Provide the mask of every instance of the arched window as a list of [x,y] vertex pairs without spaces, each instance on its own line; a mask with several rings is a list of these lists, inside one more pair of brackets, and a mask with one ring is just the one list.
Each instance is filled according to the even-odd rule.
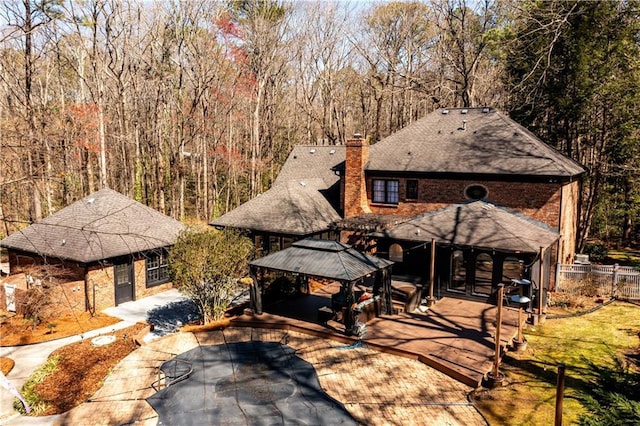
[[464,293],[466,290],[466,274],[467,264],[466,257],[462,250],[455,250],[452,254],[451,263],[451,278],[448,289],[450,291],[456,292],[460,292]]
[[389,249],[389,260],[391,260],[395,262],[402,262],[403,260],[403,250],[402,246],[396,243],[397,244],[392,244]]
[[522,278],[523,270],[523,262],[515,257],[506,257],[503,262],[503,266],[502,283],[511,283],[511,280],[516,279]]
[[490,254],[486,253],[481,253],[476,257],[475,268],[475,279],[473,287],[473,293],[478,294],[487,295],[491,294],[492,290],[493,260]]

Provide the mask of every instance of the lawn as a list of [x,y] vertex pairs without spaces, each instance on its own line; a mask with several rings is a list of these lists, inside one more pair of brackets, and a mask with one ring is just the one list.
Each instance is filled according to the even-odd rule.
[[615,302],[589,314],[562,319],[548,320],[540,326],[528,328],[525,333],[529,344],[526,351],[520,353],[510,352],[504,358],[501,369],[506,375],[506,385],[500,388],[476,391],[473,396],[475,403],[491,424],[520,425],[548,425],[554,423],[557,365],[563,362],[566,366],[566,382],[563,415],[563,424],[574,424],[584,410],[577,398],[584,390],[592,386],[589,380],[589,361],[599,365],[611,364],[612,356],[637,353],[639,347],[640,315],[640,306],[624,302]]
[[637,267],[640,266],[640,251],[626,248],[622,250],[614,249],[609,249],[607,255],[607,263],[619,263],[620,265],[631,266]]

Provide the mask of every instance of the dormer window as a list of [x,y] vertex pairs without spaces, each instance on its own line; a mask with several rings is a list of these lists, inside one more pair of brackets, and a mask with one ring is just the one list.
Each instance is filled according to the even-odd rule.
[[398,180],[391,180],[373,179],[372,203],[393,204],[398,204],[399,196],[398,192],[399,188],[399,184]]

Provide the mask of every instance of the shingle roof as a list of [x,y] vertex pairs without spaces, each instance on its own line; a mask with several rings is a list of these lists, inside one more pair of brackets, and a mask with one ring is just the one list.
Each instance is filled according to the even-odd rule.
[[332,170],[333,167],[345,160],[345,148],[343,145],[337,146],[318,146],[296,145],[288,157],[279,174],[274,183],[274,186],[287,181],[298,181],[317,178],[322,179],[327,189],[339,181],[339,177]]
[[482,201],[475,201],[469,203],[452,205],[440,210],[422,215],[414,219],[377,234],[378,235],[406,241],[430,241],[434,239],[438,242],[459,246],[476,247],[516,252],[537,253],[541,247],[547,247],[554,243],[559,238],[559,234],[542,223],[493,204]]
[[155,249],[172,245],[183,228],[181,223],[153,209],[110,189],[102,189],[74,203],[44,219],[8,236],[0,242],[0,246],[50,257],[88,263],[104,259]]
[[392,261],[361,253],[347,245],[333,241],[313,239],[306,239],[297,242],[288,248],[268,255],[262,258],[252,261],[251,265],[280,271],[296,273],[319,277],[323,277],[347,282],[354,281],[380,269],[393,265]]
[[296,235],[307,235],[328,229],[330,224],[340,219],[339,211],[339,178],[331,169],[337,164],[344,161],[345,151],[343,146],[300,146],[294,147],[271,189],[241,205],[235,209],[212,221],[212,225]]
[[584,173],[584,168],[546,144],[530,132],[503,114],[493,109],[473,108],[464,109],[454,108],[434,112],[371,146],[367,171],[447,173],[470,173],[570,178]]
[[307,235],[328,229],[330,224],[340,219],[339,215],[321,191],[325,190],[325,183],[320,179],[298,181],[291,181],[277,185],[210,223],[212,225],[296,235]]

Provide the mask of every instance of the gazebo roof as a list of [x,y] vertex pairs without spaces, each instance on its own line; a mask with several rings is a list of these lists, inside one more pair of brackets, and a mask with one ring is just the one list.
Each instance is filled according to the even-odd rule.
[[545,248],[556,242],[559,237],[558,233],[545,224],[491,203],[480,200],[468,203],[453,205],[440,210],[425,214],[375,235],[408,241],[430,241],[434,239],[439,243],[449,244],[457,246],[478,247],[514,252],[537,253],[541,246]]
[[286,272],[333,279],[344,282],[355,281],[381,269],[391,266],[394,262],[359,252],[347,245],[339,242],[312,238],[308,238],[294,243],[291,247],[271,254],[251,262],[251,266]]

